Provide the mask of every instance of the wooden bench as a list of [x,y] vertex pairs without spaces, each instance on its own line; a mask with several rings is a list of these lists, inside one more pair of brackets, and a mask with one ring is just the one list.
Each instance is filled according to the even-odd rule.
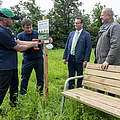
[[[62,92],[63,96],[62,97],[61,112],[63,112],[65,97],[65,96],[69,98],[73,99],[80,102],[97,109],[112,115],[117,117],[120,118],[120,97],[119,99],[120,93],[120,66],[114,66],[110,65],[107,71],[102,71],[100,68],[100,64],[88,64],[87,68],[85,71],[84,77],[82,76],[73,77],[66,80],[64,87],[64,91]],[[67,85],[69,81],[70,80],[78,78],[80,78],[83,77],[83,86],[82,88],[78,88],[67,90]],[[97,92],[98,89],[101,90],[105,91],[105,94],[104,94]],[[107,95],[109,94],[107,93],[111,93],[115,94],[115,97]]]

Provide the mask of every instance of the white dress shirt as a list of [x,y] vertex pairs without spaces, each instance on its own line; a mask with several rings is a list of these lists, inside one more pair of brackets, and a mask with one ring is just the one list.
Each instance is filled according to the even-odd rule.
[[[72,55],[74,55],[75,51],[74,45],[75,39],[77,32],[79,32],[79,34],[77,40],[75,44],[78,44],[77,43],[78,39],[83,29],[79,30],[80,31],[76,30],[72,41],[71,54]],[[74,54],[73,52],[74,50]],[[76,46],[77,45],[75,45],[75,46]]]

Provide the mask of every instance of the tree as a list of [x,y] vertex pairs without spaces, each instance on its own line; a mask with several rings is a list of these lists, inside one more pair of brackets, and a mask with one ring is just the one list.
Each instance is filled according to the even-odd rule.
[[120,17],[118,15],[114,15],[115,17],[115,21],[120,24]]
[[64,46],[69,33],[73,28],[74,30],[73,26],[73,22],[75,17],[81,17],[82,15],[81,11],[79,10],[79,6],[83,5],[82,4],[82,3],[78,1],[80,0],[54,0],[54,8],[49,12],[48,16],[50,20],[50,35],[52,32],[52,38],[53,36],[55,43],[54,41],[55,46],[60,47],[62,47],[63,49]]
[[14,23],[14,26],[15,30],[14,30],[16,34],[22,31],[21,24],[20,23],[23,18],[28,18],[32,20],[33,28],[36,29],[37,29],[37,22],[42,19],[42,10],[41,12],[40,7],[37,6],[35,2],[35,0],[30,0],[26,2],[20,1],[18,5],[16,5],[13,7],[10,8],[15,12],[13,13],[17,14],[19,16],[20,20]]
[[0,0],[0,8],[2,4],[2,0]]
[[91,32],[91,38],[93,42],[93,47],[96,47],[98,32],[101,25],[102,25],[100,17],[101,13],[101,12],[105,6],[100,5],[100,3],[96,3],[98,4],[95,4],[95,8],[93,8],[92,13],[92,18],[90,19],[92,19],[91,23],[92,22],[90,27],[89,30],[90,34]]

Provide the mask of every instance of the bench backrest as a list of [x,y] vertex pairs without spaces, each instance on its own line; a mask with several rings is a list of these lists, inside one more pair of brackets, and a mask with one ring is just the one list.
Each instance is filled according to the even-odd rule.
[[83,82],[83,85],[90,88],[93,88],[101,90],[108,92],[113,93],[117,95],[120,95],[120,66],[116,66],[110,65],[107,71],[102,71],[100,68],[100,64],[88,64],[87,69],[86,68]]

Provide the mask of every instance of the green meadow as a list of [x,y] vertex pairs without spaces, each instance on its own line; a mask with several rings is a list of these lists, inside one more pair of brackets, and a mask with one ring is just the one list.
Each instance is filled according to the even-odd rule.
[[[1,107],[2,111],[0,114],[0,120],[119,120],[119,119],[107,114],[90,107],[81,103],[68,99],[66,99],[65,104],[64,111],[61,115],[60,111],[61,101],[62,96],[61,93],[63,90],[64,83],[67,78],[68,74],[67,69],[67,65],[63,64],[62,55],[63,57],[63,49],[57,49],[53,50],[49,50],[48,61],[49,65],[48,66],[49,72],[48,70],[48,75],[49,85],[48,83],[49,91],[49,95],[47,99],[44,98],[44,96],[39,96],[39,95],[36,91],[36,80],[34,70],[32,73],[29,81],[28,92],[25,96],[19,95],[18,99],[18,103],[16,108],[11,108],[9,105],[9,96],[8,92]],[[22,57],[21,53],[18,53],[19,61],[18,67],[19,71],[19,84],[20,86],[21,76],[21,67]],[[94,60],[94,56],[92,51],[90,62],[93,62]]]

